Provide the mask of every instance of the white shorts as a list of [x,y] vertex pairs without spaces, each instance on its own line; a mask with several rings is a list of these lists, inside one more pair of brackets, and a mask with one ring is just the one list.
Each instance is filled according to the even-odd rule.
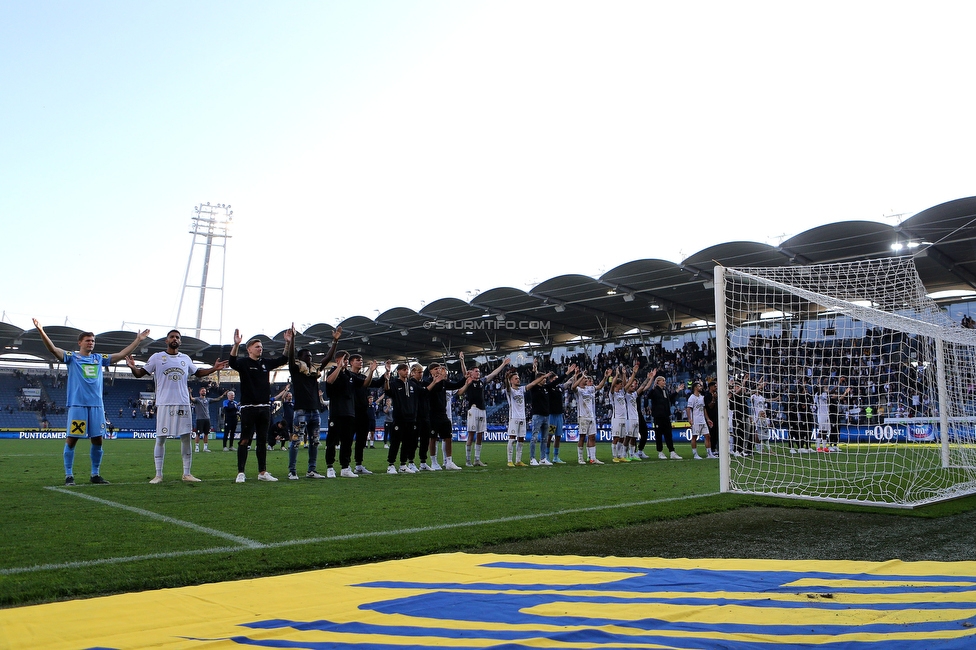
[[627,420],[611,419],[611,434],[613,438],[624,438],[627,434]]
[[625,433],[627,437],[634,438],[638,438],[638,421],[634,420],[635,421],[628,420]]
[[156,433],[157,437],[166,437],[175,438],[185,435],[191,434],[193,423],[190,406],[164,405],[157,406],[156,427]]
[[691,428],[691,433],[692,437],[696,439],[707,434],[708,432],[707,424],[703,423],[699,423],[697,424],[693,424]]
[[515,420],[510,420],[508,426],[508,433],[509,437],[513,437],[521,439],[524,439],[526,434],[526,423],[525,419],[517,419]]
[[831,428],[829,416],[823,417],[818,416],[817,421],[817,428],[820,433],[828,434],[831,430]]
[[470,433],[484,433],[487,429],[486,411],[475,406],[471,406],[468,412],[467,421],[467,431]]
[[584,440],[587,437],[596,434],[596,430],[595,421],[592,419],[580,419],[578,424],[580,440]]

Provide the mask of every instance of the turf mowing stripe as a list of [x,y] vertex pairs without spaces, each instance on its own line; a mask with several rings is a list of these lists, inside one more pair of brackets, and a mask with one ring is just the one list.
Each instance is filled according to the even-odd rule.
[[[379,537],[484,525],[562,515],[607,510],[617,508],[641,506],[719,495],[719,491],[705,494],[691,495],[628,503],[578,508],[542,513],[522,515],[501,518],[386,531],[379,531],[294,540],[265,544],[251,542],[252,548],[279,548],[289,546],[374,537]],[[58,570],[159,559],[209,554],[227,553],[229,549],[225,547],[110,558],[4,569],[0,569],[0,576],[51,570]],[[102,503],[215,534],[228,536],[222,533],[153,513],[56,487],[47,487],[46,489],[68,493]]]
[[93,501],[100,504],[121,509],[161,521],[185,527],[195,531],[223,538],[249,548],[266,548],[265,544],[252,540],[221,531],[156,513],[151,511],[122,504],[82,493],[75,490],[70,490],[58,487],[45,487],[50,490]]

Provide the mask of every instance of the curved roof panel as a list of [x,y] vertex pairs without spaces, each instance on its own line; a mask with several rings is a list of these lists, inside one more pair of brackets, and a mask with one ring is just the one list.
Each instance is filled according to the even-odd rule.
[[[447,297],[430,302],[418,312],[402,307],[389,309],[375,319],[356,315],[342,321],[341,347],[379,360],[413,358],[429,361],[454,356],[460,350],[473,354],[506,351],[533,345],[546,347],[580,337],[611,339],[632,330],[658,334],[693,320],[714,319],[713,266],[773,266],[835,262],[911,253],[928,292],[946,289],[976,289],[976,197],[967,197],[929,208],[895,226],[869,221],[851,221],[828,224],[802,232],[776,247],[749,241],[725,242],[696,252],[679,264],[655,258],[626,262],[595,278],[579,274],[560,275],[543,281],[528,292],[508,286],[483,291],[469,302]],[[36,332],[0,322],[0,339],[5,351],[18,342],[16,354],[27,354],[46,359],[50,356]],[[330,349],[334,327],[323,322],[310,326],[295,338],[298,345],[310,349],[318,359]],[[226,358],[231,346],[210,346],[198,339],[183,337],[183,348],[194,357],[206,359]],[[100,351],[115,352],[128,345],[135,333],[114,331],[98,335]],[[76,349],[79,328],[51,326],[45,329],[59,348]],[[283,331],[272,338],[261,336],[267,356],[278,355],[283,348]],[[164,347],[164,339],[153,341],[135,353],[142,358]],[[901,251],[891,250],[896,242],[905,245]]]

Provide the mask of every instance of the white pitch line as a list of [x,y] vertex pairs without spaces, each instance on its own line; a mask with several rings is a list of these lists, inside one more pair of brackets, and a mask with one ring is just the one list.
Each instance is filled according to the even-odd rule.
[[108,565],[150,560],[181,557],[195,555],[203,555],[221,553],[227,553],[233,550],[241,550],[225,547],[151,554],[135,556],[119,557],[41,565],[4,569],[0,569],[0,576],[53,570],[54,571],[77,568],[82,568],[103,565]]
[[[382,537],[493,524],[620,508],[643,506],[719,495],[719,492],[708,493],[627,503],[569,509],[550,512],[521,515],[500,518],[385,531],[379,531],[294,540],[265,544],[253,543],[252,548],[279,548],[290,546],[375,537]],[[123,557],[105,558],[93,560],[0,569],[0,576],[51,570],[59,570],[125,563],[157,559],[173,558],[197,555],[228,553],[228,547],[213,548]],[[71,494],[172,522],[199,528],[195,524],[191,524],[129,506],[118,504],[57,487],[48,487],[48,489]],[[212,533],[224,535],[217,530]]]
[[718,492],[704,494],[675,497],[619,504],[585,507],[548,512],[504,517],[488,520],[482,520],[393,530],[362,533],[355,533],[325,537],[269,543],[266,547],[273,548],[305,544],[388,536],[426,532],[511,522],[588,512],[649,505],[718,495]]
[[59,487],[45,487],[50,490],[93,501],[100,504],[121,509],[157,520],[185,527],[195,531],[219,537],[236,543],[249,548],[266,548],[265,544],[218,530],[206,527],[190,522],[177,519],[140,508],[126,505],[89,495],[76,490],[70,490]]

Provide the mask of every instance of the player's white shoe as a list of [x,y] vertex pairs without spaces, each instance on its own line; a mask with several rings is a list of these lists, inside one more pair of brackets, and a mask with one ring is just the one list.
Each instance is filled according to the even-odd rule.
[[266,471],[258,474],[258,480],[261,481],[272,482],[276,482],[279,480]]
[[333,467],[328,467],[326,477],[330,479],[332,479],[336,478],[336,473]]
[[389,465],[386,473],[395,475],[398,474],[397,468],[393,465]]
[[344,478],[357,478],[359,477],[351,468],[347,467],[341,469],[340,476]]
[[246,481],[246,477],[244,473],[242,472],[237,475],[237,476],[235,480],[236,483],[243,483]]
[[462,468],[454,463],[453,461],[448,461],[445,465],[445,469],[450,470],[461,470]]
[[162,482],[163,480],[162,476],[156,476],[148,482],[151,484],[158,484]]

